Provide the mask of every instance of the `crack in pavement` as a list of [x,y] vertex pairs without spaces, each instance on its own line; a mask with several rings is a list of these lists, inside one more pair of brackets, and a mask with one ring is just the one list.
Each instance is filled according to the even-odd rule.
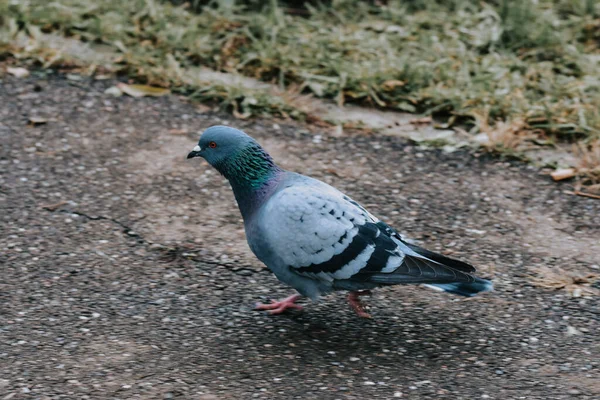
[[[61,209],[63,210],[58,210],[58,212],[77,215],[93,221],[104,220],[112,222],[118,225],[123,229],[123,233],[130,237],[137,237],[139,241],[146,243],[150,243],[149,242],[127,225],[114,218],[102,216],[92,216],[82,212],[78,211],[69,210]],[[137,222],[145,217],[143,217],[133,222]],[[54,212],[47,208],[43,208],[51,212]]]
[[[150,249],[161,252],[165,258],[171,256],[174,258],[165,262],[173,262],[179,259],[183,259],[210,265],[221,266],[233,270],[237,273],[242,270],[247,271],[253,274],[264,272],[265,268],[257,270],[230,263],[225,263],[204,258],[202,258],[207,256],[198,254],[201,250],[187,249],[181,246],[170,246],[163,244],[149,241],[126,224],[114,218],[100,215],[96,216],[79,211],[69,210],[68,209],[54,210],[49,206],[43,206],[42,208],[50,212],[57,211],[66,214],[72,214],[80,216],[92,221],[109,221],[123,228],[122,232],[127,236],[132,238],[136,238],[138,242],[142,243],[150,247],[156,246]],[[145,216],[133,221],[135,223],[144,219]]]

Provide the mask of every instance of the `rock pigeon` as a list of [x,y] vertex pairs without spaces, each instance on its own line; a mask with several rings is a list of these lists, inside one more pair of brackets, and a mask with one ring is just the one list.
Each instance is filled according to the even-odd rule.
[[374,216],[353,199],[324,182],[280,168],[266,151],[251,137],[239,130],[225,126],[213,126],[204,131],[197,145],[186,158],[202,157],[230,182],[243,219],[248,243],[253,252],[276,276],[280,281],[294,288],[299,293],[270,304],[257,304],[257,309],[279,314],[288,309],[302,309],[296,302],[302,295],[317,301],[320,295],[339,290],[349,291],[348,302],[359,316],[369,318],[358,298],[378,287],[400,284],[424,284],[438,290],[469,297],[478,293],[492,290],[492,282],[473,275],[475,268],[468,264],[425,249],[408,242],[394,229]]

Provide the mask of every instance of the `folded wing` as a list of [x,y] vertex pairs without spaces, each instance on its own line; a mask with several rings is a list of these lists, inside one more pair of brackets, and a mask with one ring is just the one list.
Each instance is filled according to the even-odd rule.
[[286,267],[300,275],[329,283],[333,286],[340,281],[381,285],[409,283],[427,283],[472,282],[475,278],[468,274],[476,270],[470,265],[429,251],[403,241],[396,231],[373,216],[356,202],[328,185],[317,181],[303,185],[291,185],[274,195],[265,206],[265,226],[271,248],[283,261]]

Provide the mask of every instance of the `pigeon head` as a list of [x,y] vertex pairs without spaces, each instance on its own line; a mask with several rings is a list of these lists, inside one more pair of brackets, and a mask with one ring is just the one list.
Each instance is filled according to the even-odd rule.
[[234,158],[248,146],[256,142],[250,136],[239,130],[225,126],[214,126],[205,130],[201,136],[198,145],[188,154],[187,158],[202,157],[210,164],[215,167],[228,161]]
[[252,138],[242,131],[226,126],[214,126],[205,130],[201,136],[198,145],[188,154],[187,158],[202,157],[228,179],[233,186],[252,187],[261,186],[281,169],[275,165],[270,155]]

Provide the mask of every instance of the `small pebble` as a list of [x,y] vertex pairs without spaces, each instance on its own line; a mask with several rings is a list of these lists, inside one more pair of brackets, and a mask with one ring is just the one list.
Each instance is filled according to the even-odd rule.
[[581,335],[581,332],[576,328],[572,326],[568,326],[567,329],[567,334],[568,336]]

